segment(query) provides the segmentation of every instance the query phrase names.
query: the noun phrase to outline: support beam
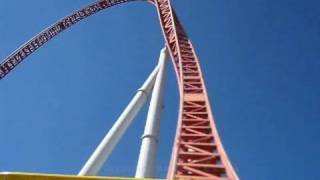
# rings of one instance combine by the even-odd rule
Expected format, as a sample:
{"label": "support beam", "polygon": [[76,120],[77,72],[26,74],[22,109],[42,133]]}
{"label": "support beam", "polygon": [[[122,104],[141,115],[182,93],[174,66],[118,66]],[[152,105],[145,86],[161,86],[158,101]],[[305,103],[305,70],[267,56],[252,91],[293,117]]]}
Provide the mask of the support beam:
{"label": "support beam", "polygon": [[148,78],[141,87],[128,105],[119,117],[115,123],[98,146],[94,152],[78,174],[79,176],[92,175],[97,175],[110,154],[121,138],[141,108],[144,104],[153,87],[157,74],[159,70],[159,65],[157,65]]}
{"label": "support beam", "polygon": [[165,76],[165,68],[166,64],[167,54],[166,48],[162,48],[159,59],[159,71],[157,75],[153,90],[151,99],[148,113],[145,127],[143,137],[142,135],[142,140],[139,158],[136,171],[135,178],[153,178],[155,175],[155,167],[158,148],[158,143],[160,127],[160,121],[163,105],[163,95]]}

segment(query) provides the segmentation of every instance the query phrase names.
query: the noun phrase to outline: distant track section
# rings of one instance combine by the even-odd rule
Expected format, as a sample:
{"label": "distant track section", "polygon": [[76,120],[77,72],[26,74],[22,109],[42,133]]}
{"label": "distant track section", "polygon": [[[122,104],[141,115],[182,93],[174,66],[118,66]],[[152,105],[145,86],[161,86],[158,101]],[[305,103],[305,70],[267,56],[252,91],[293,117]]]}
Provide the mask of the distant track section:
{"label": "distant track section", "polygon": [[49,27],[44,30],[21,46],[16,50],[4,59],[0,66],[0,80],[3,78],[27,57],[37,50],[51,39],[78,22],[100,11],[113,6],[119,4],[135,0],[102,0],[97,2],[96,2],[89,5],[80,10],[77,11],[70,15],[65,17]]}

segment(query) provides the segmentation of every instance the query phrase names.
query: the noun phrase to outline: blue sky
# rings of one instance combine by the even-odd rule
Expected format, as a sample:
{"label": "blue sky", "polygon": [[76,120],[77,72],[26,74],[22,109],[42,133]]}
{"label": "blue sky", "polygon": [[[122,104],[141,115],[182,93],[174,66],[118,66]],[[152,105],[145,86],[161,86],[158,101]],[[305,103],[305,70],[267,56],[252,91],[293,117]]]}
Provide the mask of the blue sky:
{"label": "blue sky", "polygon": [[[320,14],[318,1],[284,0],[275,1],[269,0],[228,1],[216,0],[172,0],[177,13],[194,44],[203,69],[211,102],[221,137],[230,158],[240,177],[246,180],[285,180],[302,179],[315,180],[319,179],[320,145],[320,87],[319,83],[320,71]],[[156,64],[159,52],[164,43],[155,8],[146,3],[131,3],[106,10],[83,21],[61,34],[36,52],[4,79],[0,83],[0,171],[14,171],[71,174],[76,174],[99,142]],[[93,1],[89,0],[59,1],[51,0],[43,1],[37,0],[25,1],[11,0],[2,2],[0,8],[0,59],[2,59],[25,41],[55,21]],[[144,108],[132,125],[106,164],[101,174],[108,176],[133,176],[138,156],[140,137],[143,131],[146,109]],[[170,63],[166,87],[165,110],[163,117],[158,166],[158,176],[164,178],[170,156],[177,116],[178,95],[174,73]]]}

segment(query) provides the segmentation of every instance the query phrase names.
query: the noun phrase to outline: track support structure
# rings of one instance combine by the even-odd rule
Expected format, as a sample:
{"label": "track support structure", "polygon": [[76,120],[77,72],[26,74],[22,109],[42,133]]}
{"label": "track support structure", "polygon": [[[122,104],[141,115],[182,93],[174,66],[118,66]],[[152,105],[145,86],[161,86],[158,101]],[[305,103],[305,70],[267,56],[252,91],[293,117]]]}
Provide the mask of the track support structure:
{"label": "track support structure", "polygon": [[165,80],[165,76],[167,56],[167,52],[166,48],[163,48],[160,53],[159,62],[159,69],[154,86],[152,93],[145,127],[144,132],[142,136],[142,140],[139,157],[136,171],[135,178],[155,178],[156,161],[157,157],[159,136],[160,130],[160,126],[161,114],[163,110],[163,95]]}
{"label": "track support structure", "polygon": [[118,143],[135,117],[146,101],[152,89],[158,73],[159,69],[159,65],[158,64],[152,72],[133,98],[126,108],[124,110],[117,120],[93,153],[78,174],[78,175],[82,176],[87,175],[97,175],[104,164],[108,158],[114,148]]}

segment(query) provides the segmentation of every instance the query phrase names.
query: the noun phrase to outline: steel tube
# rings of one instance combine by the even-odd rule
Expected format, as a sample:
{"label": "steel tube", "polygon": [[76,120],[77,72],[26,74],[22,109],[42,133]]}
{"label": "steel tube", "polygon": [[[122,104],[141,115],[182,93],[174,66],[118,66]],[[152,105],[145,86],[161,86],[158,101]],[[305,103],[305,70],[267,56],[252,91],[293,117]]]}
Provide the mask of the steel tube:
{"label": "steel tube", "polygon": [[154,178],[155,174],[155,171],[158,148],[158,144],[160,128],[160,121],[161,115],[163,108],[163,94],[165,79],[165,70],[167,55],[166,48],[162,48],[159,59],[159,71],[157,75],[152,94],[149,107],[144,133],[142,136],[142,139],[140,151],[139,158],[136,171],[135,178]]}
{"label": "steel tube", "polygon": [[122,137],[133,120],[141,108],[144,104],[153,87],[159,68],[158,64],[148,78],[137,92],[136,94],[109,131],[88,160],[78,174],[78,175],[82,176],[89,175],[97,175],[111,153],[114,148]]}

